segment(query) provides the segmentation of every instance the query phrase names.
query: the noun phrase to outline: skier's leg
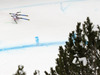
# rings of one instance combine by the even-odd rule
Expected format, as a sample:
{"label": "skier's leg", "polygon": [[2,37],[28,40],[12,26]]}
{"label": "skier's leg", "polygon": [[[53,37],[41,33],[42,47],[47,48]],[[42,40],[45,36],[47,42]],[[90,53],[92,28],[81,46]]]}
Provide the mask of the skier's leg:
{"label": "skier's leg", "polygon": [[18,21],[14,20],[16,24],[18,23],[16,22]]}
{"label": "skier's leg", "polygon": [[17,22],[14,18],[14,20],[17,25]]}
{"label": "skier's leg", "polygon": [[14,20],[17,25],[17,18],[13,17]]}

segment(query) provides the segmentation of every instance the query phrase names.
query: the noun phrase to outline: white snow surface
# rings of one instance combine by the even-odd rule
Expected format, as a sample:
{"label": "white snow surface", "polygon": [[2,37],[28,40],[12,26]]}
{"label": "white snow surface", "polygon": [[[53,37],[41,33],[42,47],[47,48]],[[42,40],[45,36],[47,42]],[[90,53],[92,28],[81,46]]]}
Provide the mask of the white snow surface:
{"label": "white snow surface", "polygon": [[[27,44],[32,44],[36,43],[35,41],[35,37],[37,36],[39,37],[39,41],[40,43],[44,42],[63,41],[67,41],[69,33],[70,32],[75,29],[77,22],[82,22],[82,23],[87,19],[85,18],[90,17],[91,21],[95,24],[93,25],[100,25],[100,0],[8,0],[3,0],[1,1],[0,2],[0,49],[10,47]],[[45,70],[49,72],[50,68],[55,66],[55,59],[57,58],[58,50],[59,46],[47,46],[43,47],[33,47],[29,48],[17,49],[13,50],[5,51],[0,52],[0,75],[10,75],[14,74],[17,70],[18,65],[24,65],[24,70],[27,74],[28,75],[33,75],[33,72],[36,70],[40,70],[40,74],[42,75],[46,75],[44,73]],[[14,13],[18,11],[21,11],[21,13],[29,15],[30,16],[26,17],[30,19],[30,21],[20,20],[19,19],[18,24],[15,24],[13,20],[9,14],[10,13],[14,12]]]}

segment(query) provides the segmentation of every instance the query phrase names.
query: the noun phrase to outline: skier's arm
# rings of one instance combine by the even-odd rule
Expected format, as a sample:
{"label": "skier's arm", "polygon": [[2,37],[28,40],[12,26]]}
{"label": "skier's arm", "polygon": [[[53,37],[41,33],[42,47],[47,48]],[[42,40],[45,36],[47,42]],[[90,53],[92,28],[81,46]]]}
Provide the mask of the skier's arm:
{"label": "skier's arm", "polygon": [[14,13],[8,13],[12,16],[10,17],[14,17],[11,15]]}
{"label": "skier's arm", "polygon": [[18,12],[16,13],[20,13],[22,12]]}

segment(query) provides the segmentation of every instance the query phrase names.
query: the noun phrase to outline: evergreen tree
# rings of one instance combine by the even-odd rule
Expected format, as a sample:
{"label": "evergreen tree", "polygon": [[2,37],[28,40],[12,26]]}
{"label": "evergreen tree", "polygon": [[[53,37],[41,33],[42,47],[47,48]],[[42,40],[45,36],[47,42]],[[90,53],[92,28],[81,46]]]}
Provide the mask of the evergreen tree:
{"label": "evergreen tree", "polygon": [[26,74],[23,70],[24,66],[20,65],[19,64],[17,72],[13,75],[26,75]]}
{"label": "evergreen tree", "polygon": [[35,75],[40,75],[40,71],[38,70],[34,70],[36,71],[32,74]]}
{"label": "evergreen tree", "polygon": [[[100,75],[100,27],[98,26],[97,25],[97,30],[92,29],[94,28],[93,22],[92,24],[90,20],[88,16],[87,19],[83,24],[79,23],[77,23],[76,30],[77,31],[71,31],[73,32],[69,34],[69,38],[64,47],[64,49],[61,45],[59,48],[59,52],[57,60],[56,58],[56,62],[55,71],[52,67],[49,74],[46,70],[45,73],[47,75]],[[84,60],[81,59],[85,58],[84,59]]]}

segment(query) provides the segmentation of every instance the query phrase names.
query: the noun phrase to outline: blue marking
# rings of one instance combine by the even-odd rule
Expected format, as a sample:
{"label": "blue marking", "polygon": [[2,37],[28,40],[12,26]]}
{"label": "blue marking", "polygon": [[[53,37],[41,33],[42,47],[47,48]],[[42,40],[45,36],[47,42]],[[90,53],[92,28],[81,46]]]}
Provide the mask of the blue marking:
{"label": "blue marking", "polygon": [[68,4],[68,5],[64,7],[62,1],[60,4],[60,7],[63,12],[67,9],[68,9],[68,7],[72,4]]}
{"label": "blue marking", "polygon": [[87,1],[85,0],[66,0],[63,2],[74,2],[83,1]]}
{"label": "blue marking", "polygon": [[7,10],[14,9],[23,8],[36,6],[48,5],[59,4],[60,4],[60,7],[62,11],[63,11],[67,9],[69,5],[63,8],[62,5],[62,3],[67,2],[72,2],[83,1],[87,1],[85,0],[67,0],[63,1],[58,1],[54,2],[42,3],[35,4],[22,6],[15,7],[9,8],[1,8],[0,10]]}
{"label": "blue marking", "polygon": [[66,1],[61,1],[60,4],[61,11],[63,12],[68,9],[69,6],[71,6],[71,3],[67,5],[66,5],[64,8],[63,3],[68,2],[75,2],[82,1],[86,1],[84,0],[64,0]]}
{"label": "blue marking", "polygon": [[39,37],[37,36],[36,35],[35,39],[37,46],[39,43]]}
{"label": "blue marking", "polygon": [[21,49],[25,48],[36,47],[49,46],[60,45],[64,45],[65,43],[65,41],[61,41],[63,42],[54,42],[42,43],[37,44],[39,45],[35,44],[32,44],[19,46],[11,47],[5,48],[1,48],[0,51],[5,51],[17,49]]}
{"label": "blue marking", "polygon": [[88,45],[88,41],[86,41],[85,45]]}

